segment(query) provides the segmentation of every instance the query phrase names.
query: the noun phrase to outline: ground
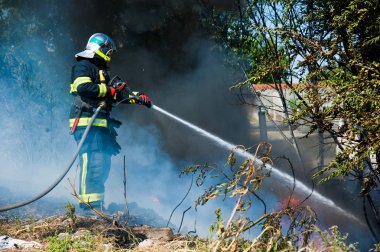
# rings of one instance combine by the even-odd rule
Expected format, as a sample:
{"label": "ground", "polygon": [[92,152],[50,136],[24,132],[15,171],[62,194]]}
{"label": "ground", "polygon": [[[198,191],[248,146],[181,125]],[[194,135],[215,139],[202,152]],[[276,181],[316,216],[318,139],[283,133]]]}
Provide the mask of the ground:
{"label": "ground", "polygon": [[6,220],[1,220],[0,231],[0,237],[8,236],[13,238],[36,243],[23,244],[15,245],[3,251],[142,251],[188,251],[194,249],[197,245],[199,248],[199,239],[188,235],[174,234],[170,228],[153,228],[149,226],[134,226],[122,225],[116,222],[112,223],[99,217],[85,217],[76,215],[68,216],[59,215],[37,220],[22,220],[18,219]]}

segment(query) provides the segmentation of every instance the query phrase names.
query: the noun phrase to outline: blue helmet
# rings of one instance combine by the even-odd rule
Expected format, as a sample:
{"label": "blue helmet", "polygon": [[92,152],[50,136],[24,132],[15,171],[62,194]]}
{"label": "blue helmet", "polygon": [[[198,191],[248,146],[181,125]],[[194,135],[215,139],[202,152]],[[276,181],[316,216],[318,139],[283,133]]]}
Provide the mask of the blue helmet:
{"label": "blue helmet", "polygon": [[102,33],[94,33],[89,39],[87,43],[86,48],[85,50],[81,52],[76,54],[75,57],[94,58],[95,54],[104,59],[107,63],[110,62],[111,58],[111,54],[116,51],[116,47],[115,44],[112,39],[108,36]]}

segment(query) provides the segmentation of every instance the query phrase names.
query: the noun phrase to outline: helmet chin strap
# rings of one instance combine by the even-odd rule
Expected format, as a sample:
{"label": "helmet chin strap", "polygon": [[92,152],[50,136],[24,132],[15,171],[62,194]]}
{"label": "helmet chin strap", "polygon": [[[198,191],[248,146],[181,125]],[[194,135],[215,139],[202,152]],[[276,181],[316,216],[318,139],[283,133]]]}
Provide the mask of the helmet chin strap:
{"label": "helmet chin strap", "polygon": [[100,51],[102,50],[98,50],[97,49],[96,54],[102,58],[107,62],[105,63],[109,63],[111,59],[110,57],[106,55],[102,52]]}

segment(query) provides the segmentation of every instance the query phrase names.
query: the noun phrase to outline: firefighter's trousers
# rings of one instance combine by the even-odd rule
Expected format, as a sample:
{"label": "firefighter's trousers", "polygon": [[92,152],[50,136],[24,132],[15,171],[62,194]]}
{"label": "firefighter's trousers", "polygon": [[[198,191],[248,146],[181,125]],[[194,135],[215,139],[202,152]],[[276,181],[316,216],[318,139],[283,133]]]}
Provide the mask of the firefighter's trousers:
{"label": "firefighter's trousers", "polygon": [[[80,199],[91,204],[95,208],[102,209],[104,201],[105,183],[109,175],[112,154],[108,150],[108,146],[110,136],[108,128],[97,127],[93,126],[90,130],[84,143],[79,153],[80,166],[79,183],[79,195]],[[78,127],[74,134],[75,139],[78,144],[86,127]],[[80,208],[87,208],[84,203],[80,203]]]}

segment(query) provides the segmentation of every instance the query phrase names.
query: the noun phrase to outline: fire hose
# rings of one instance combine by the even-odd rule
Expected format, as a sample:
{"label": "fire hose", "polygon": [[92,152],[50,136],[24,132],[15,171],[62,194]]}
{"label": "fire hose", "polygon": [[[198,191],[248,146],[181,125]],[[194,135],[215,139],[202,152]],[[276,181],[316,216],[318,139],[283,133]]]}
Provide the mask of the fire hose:
{"label": "fire hose", "polygon": [[29,204],[41,198],[47,194],[57,186],[66,175],[68,173],[76,159],[85,140],[93,123],[95,119],[99,113],[102,107],[103,106],[99,106],[95,111],[89,122],[79,143],[71,160],[66,168],[59,178],[58,177],[54,183],[53,183],[46,189],[37,195],[31,198],[11,205],[4,207],[0,207],[0,212],[2,212],[10,210],[24,206]]}

